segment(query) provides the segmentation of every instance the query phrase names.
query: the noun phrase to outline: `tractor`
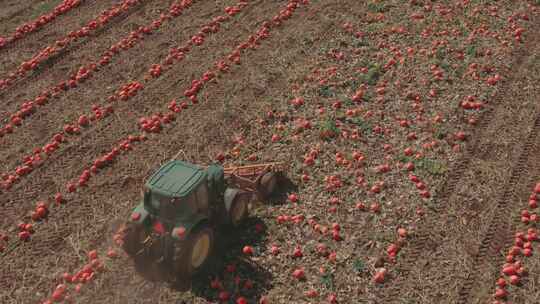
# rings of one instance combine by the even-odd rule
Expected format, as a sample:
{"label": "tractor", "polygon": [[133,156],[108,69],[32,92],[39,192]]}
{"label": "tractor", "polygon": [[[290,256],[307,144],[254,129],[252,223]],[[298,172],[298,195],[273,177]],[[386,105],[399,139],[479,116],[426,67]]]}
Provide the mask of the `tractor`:
{"label": "tractor", "polygon": [[123,227],[122,249],[132,258],[136,260],[142,257],[158,264],[164,265],[172,280],[189,278],[205,268],[214,248],[215,234],[220,225],[229,225],[237,227],[248,215],[250,203],[254,200],[265,201],[275,189],[278,175],[284,168],[283,163],[274,163],[228,168],[215,164],[203,167],[179,160],[171,160],[162,166],[146,180],[142,190],[142,202],[134,208],[129,219]]}

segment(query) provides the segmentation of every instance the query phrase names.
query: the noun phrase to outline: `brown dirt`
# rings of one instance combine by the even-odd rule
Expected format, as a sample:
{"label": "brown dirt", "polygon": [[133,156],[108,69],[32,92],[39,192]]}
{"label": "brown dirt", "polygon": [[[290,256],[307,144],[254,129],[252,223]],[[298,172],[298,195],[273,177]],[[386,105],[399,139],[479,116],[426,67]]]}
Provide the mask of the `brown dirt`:
{"label": "brown dirt", "polygon": [[[67,35],[70,31],[78,29],[103,11],[119,1],[105,0],[107,1],[86,1],[66,14],[61,16],[55,21],[42,29],[23,38],[1,50],[2,56],[0,62],[0,74],[3,78],[10,72],[20,65],[24,61],[29,59],[46,46],[51,44],[57,39]],[[13,20],[13,30],[21,24],[19,21]]]}
{"label": "brown dirt", "polygon": [[[426,218],[426,223],[420,223],[418,234],[422,243],[416,244],[414,238],[411,242],[411,247],[421,248],[420,252],[410,255],[415,261],[410,265],[402,266],[410,269],[409,275],[403,278],[404,286],[398,283],[401,299],[423,299],[418,303],[432,303],[437,299],[443,303],[486,303],[494,291],[493,286],[504,260],[506,245],[514,232],[510,221],[522,204],[520,197],[526,193],[539,173],[534,167],[516,176],[511,170],[523,162],[521,156],[525,142],[540,112],[536,100],[540,100],[540,92],[532,84],[537,81],[536,72],[539,66],[535,58],[539,50],[534,37],[516,56],[504,93],[496,97],[494,109],[483,117],[486,121],[473,137],[479,138],[456,164],[437,199],[437,206]],[[492,238],[498,239],[502,237],[503,243],[494,241],[493,247],[487,248],[489,252],[477,257],[479,245],[492,225],[502,226]],[[504,200],[505,207],[497,207],[498,201]],[[537,136],[533,136],[532,143],[537,148]],[[533,147],[530,157],[538,157]],[[493,218],[499,216],[503,218],[492,224]],[[471,286],[464,286],[465,278]],[[516,99],[526,101],[521,103],[515,103]],[[507,191],[513,191],[511,196]],[[441,289],[441,284],[447,288]]]}
{"label": "brown dirt", "polygon": [[4,36],[9,33],[11,33],[20,25],[26,22],[33,21],[37,17],[49,12],[62,1],[60,0],[45,0],[33,2],[20,1],[0,1],[2,8],[0,12],[0,36]]}
{"label": "brown dirt", "polygon": [[[74,136],[40,167],[1,196],[0,206],[6,219],[0,223],[0,232],[7,231],[12,238],[0,261],[0,303],[35,303],[50,296],[62,273],[78,271],[87,261],[86,252],[97,248],[102,256],[113,245],[112,232],[140,200],[139,191],[144,179],[160,163],[179,153],[181,159],[198,163],[210,163],[218,152],[240,151],[237,159],[228,153],[227,165],[246,163],[249,155],[255,153],[259,161],[281,160],[291,165],[287,175],[294,185],[282,185],[280,193],[264,206],[257,205],[248,221],[240,229],[220,231],[215,275],[224,281],[228,290],[256,304],[263,294],[273,303],[327,303],[326,296],[336,294],[339,303],[456,303],[467,281],[475,283],[466,303],[485,303],[490,297],[503,256],[484,258],[476,255],[496,213],[509,221],[499,226],[509,235],[519,225],[514,220],[539,175],[537,153],[522,157],[523,146],[538,111],[538,47],[531,38],[538,26],[538,16],[530,13],[531,23],[523,22],[525,45],[503,48],[494,39],[480,37],[476,43],[478,50],[493,48],[493,57],[466,55],[466,64],[447,57],[450,65],[465,66],[471,62],[496,66],[506,81],[496,89],[453,73],[454,67],[449,68],[449,81],[431,82],[430,64],[443,62],[421,54],[381,74],[377,84],[388,82],[384,102],[377,102],[373,84],[367,90],[370,97],[358,105],[348,101],[363,79],[359,69],[373,63],[385,64],[391,51],[377,46],[382,41],[396,45],[404,54],[410,45],[420,48],[432,43],[418,38],[429,22],[411,23],[406,17],[422,8],[396,0],[386,3],[384,23],[371,22],[369,12],[380,9],[378,1],[315,1],[299,10],[256,49],[245,52],[239,65],[204,88],[199,104],[184,111],[159,134],[149,134],[147,142],[139,143],[91,180],[87,187],[69,195],[67,204],[53,207],[49,219],[35,224],[36,231],[28,243],[16,241],[16,223],[26,219],[37,200],[48,200],[58,191],[64,191],[66,183],[77,178],[93,159],[106,153],[120,138],[140,132],[136,122],[140,117],[166,110],[167,104],[224,55],[282,8],[286,1],[254,1],[215,35],[210,35],[202,47],[194,48],[180,65],[174,67],[128,102],[116,104],[115,114]],[[122,54],[118,63],[41,110],[12,135],[1,140],[0,171],[13,170],[24,153],[47,142],[67,121],[71,121],[128,80],[141,79],[149,64],[163,60],[168,48],[184,41],[234,0],[199,2],[139,46]],[[147,280],[134,269],[132,262],[123,256],[116,259],[104,258],[106,268],[75,297],[75,303],[204,303],[217,301],[217,292],[211,289],[209,277],[197,277],[191,292],[182,293],[162,282]],[[64,56],[46,71],[8,92],[0,101],[13,110],[16,102],[32,96],[108,46],[136,26],[159,15],[159,1],[153,1]],[[421,200],[406,171],[394,169],[409,145],[447,172],[434,174],[425,163],[417,162],[415,173],[429,186],[433,199]],[[384,257],[387,246],[396,239],[396,227],[407,227],[412,235],[398,254],[397,264],[385,263],[390,275],[387,284],[377,285],[371,281],[379,257]],[[457,101],[470,94],[494,94],[481,117],[492,117],[487,125],[469,126],[464,121],[470,114],[456,108]],[[516,303],[536,303],[540,297],[534,289],[540,264],[531,258],[529,279],[512,294]],[[319,127],[328,119],[344,122],[340,129],[364,130],[358,142],[341,136],[325,141],[319,138]],[[324,226],[340,223],[342,241],[315,232],[306,222],[311,216]],[[253,280],[253,290],[235,289],[232,276],[221,271],[226,264],[236,263],[240,278]],[[351,168],[336,163],[336,152],[349,156],[354,151],[361,151],[366,157],[365,165]],[[463,129],[470,135],[463,154],[451,151],[455,141],[450,134]],[[499,5],[503,19],[515,11],[524,12],[525,2],[502,1]],[[324,191],[324,178],[339,173],[345,186],[335,192]],[[345,110],[360,107],[375,114],[359,121],[346,117]],[[276,223],[277,216],[303,214],[307,219],[300,225]],[[424,116],[414,112],[408,91],[422,93]],[[381,213],[356,211],[357,201],[381,203]],[[324,243],[337,254],[335,263],[316,253],[317,243]],[[304,155],[317,146],[321,149],[314,167],[303,166]],[[322,75],[335,66],[337,73],[328,77],[328,86],[309,78],[318,69]],[[343,22],[352,22],[356,30],[364,30],[368,38],[361,40],[343,30]],[[407,25],[413,35],[390,34],[382,30],[401,24]],[[305,267],[307,281],[296,281],[290,276],[295,267]],[[295,132],[298,117],[312,121],[313,128]],[[440,129],[447,133],[434,149],[422,148],[422,144],[437,139]],[[248,243],[257,251],[253,258],[241,257],[241,248]],[[389,162],[393,170],[385,174],[375,173],[375,166]],[[411,128],[400,128],[393,117],[405,117],[411,121]],[[368,190],[378,179],[386,182],[380,194]],[[366,178],[367,186],[355,185],[355,175],[359,170]],[[342,200],[335,212],[328,211],[331,196]],[[301,246],[305,257],[294,259],[290,254],[296,245]],[[291,98],[303,96],[306,104],[298,108],[290,104]],[[289,192],[298,192],[300,204],[286,202]],[[498,18],[478,17],[500,30]],[[472,10],[455,8],[461,19],[467,19]],[[531,170],[517,175],[512,172],[520,163]],[[270,245],[277,244],[283,252],[276,256],[269,253]],[[377,124],[390,131],[380,136],[372,132]],[[311,300],[304,293],[313,288],[321,294]],[[531,152],[539,149],[538,135],[532,139]],[[437,113],[445,118],[439,125],[430,122]],[[500,209],[496,208],[503,197],[513,202]],[[269,109],[284,116],[271,119],[266,116]],[[460,36],[451,42],[458,48],[466,39]],[[410,131],[416,132],[419,140],[405,140]],[[342,109],[333,110],[332,102],[342,100]],[[328,53],[344,52],[344,59],[336,59]],[[437,97],[426,96],[430,88],[437,88]],[[309,173],[311,180],[303,183],[299,175]],[[270,138],[279,133],[283,139],[274,144]],[[418,207],[427,211],[423,218],[415,214]],[[494,243],[506,249],[506,237]],[[318,268],[325,267],[330,274],[322,277]],[[255,232],[255,224],[262,224],[265,232]],[[238,136],[244,137],[245,144],[233,143]],[[324,107],[328,114],[318,114],[317,108]],[[449,18],[433,14],[436,21]],[[394,84],[396,79],[402,80],[402,87]],[[384,144],[393,145],[387,153]],[[515,61],[509,73],[504,71]]]}
{"label": "brown dirt", "polygon": [[[40,109],[38,113],[26,119],[22,128],[16,130],[16,134],[5,138],[5,144],[13,149],[8,149],[2,156],[2,163],[6,170],[20,160],[17,155],[22,152],[20,146],[13,143],[23,143],[28,147],[42,146],[49,141],[52,135],[61,130],[65,122],[72,121],[82,114],[90,111],[90,105],[94,103],[102,103],[107,97],[130,79],[135,79],[149,68],[148,58],[162,59],[167,53],[168,49],[181,39],[185,41],[186,37],[171,37],[167,34],[180,25],[185,16],[180,16],[170,24],[164,26],[162,30],[145,38],[143,42],[137,46],[124,52],[112,61],[110,65],[100,69],[93,77],[87,80],[76,89],[68,91],[53,102]],[[42,73],[32,76],[32,83],[26,86],[25,90],[15,90],[5,93],[7,113],[15,113],[26,99],[32,99],[39,95],[43,90],[69,78],[66,76],[74,73],[85,63],[99,61],[100,56],[114,43],[125,37],[127,33],[150,20],[155,20],[164,10],[168,9],[169,3],[147,1],[145,7],[134,13],[130,18],[122,20],[113,26],[107,29],[83,45],[75,46],[75,50],[70,49],[68,53],[58,59]],[[73,112],[67,115],[61,110],[67,107],[73,108]],[[80,100],[91,99],[87,103]],[[4,115],[4,121],[10,118]],[[74,66],[73,62],[81,63]]]}

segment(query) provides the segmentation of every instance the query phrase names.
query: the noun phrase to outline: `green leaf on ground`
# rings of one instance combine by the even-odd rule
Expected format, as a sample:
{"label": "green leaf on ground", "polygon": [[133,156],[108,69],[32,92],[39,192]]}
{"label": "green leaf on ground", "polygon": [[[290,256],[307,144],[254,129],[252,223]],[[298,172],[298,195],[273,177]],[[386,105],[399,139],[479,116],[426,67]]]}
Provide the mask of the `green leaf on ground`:
{"label": "green leaf on ground", "polygon": [[365,265],[364,262],[358,259],[356,261],[355,259],[353,266],[355,270],[355,271],[360,272],[361,272],[365,269]]}
{"label": "green leaf on ground", "polygon": [[321,283],[328,289],[334,289],[333,275],[329,273],[324,275],[321,278]]}

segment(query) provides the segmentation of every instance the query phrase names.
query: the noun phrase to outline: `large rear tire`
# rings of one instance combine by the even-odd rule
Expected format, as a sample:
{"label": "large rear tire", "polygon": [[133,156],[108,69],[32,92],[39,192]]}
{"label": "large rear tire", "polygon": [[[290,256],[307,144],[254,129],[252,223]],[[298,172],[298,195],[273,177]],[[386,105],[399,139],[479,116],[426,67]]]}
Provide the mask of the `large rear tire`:
{"label": "large rear tire", "polygon": [[277,184],[277,177],[275,172],[268,172],[261,177],[259,191],[262,196],[263,199],[267,199],[270,195],[271,196],[275,189]]}
{"label": "large rear tire", "polygon": [[249,202],[249,198],[247,194],[241,193],[237,193],[231,205],[229,212],[229,220],[231,224],[235,227],[237,227],[247,218],[248,214]]}
{"label": "large rear tire", "polygon": [[214,248],[214,233],[211,227],[207,225],[202,225],[194,230],[188,237],[188,239],[184,242],[175,244],[174,267],[179,280],[185,280],[190,279],[191,276],[203,270],[207,265]]}

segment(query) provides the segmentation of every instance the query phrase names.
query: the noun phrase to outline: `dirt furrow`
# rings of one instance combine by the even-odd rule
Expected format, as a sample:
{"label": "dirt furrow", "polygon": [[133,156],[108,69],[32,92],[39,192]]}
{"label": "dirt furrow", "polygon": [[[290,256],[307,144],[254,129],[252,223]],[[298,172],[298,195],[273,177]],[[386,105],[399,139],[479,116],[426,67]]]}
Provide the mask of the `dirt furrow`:
{"label": "dirt furrow", "polygon": [[511,177],[505,187],[504,195],[496,202],[490,224],[474,258],[473,266],[461,288],[459,294],[458,303],[485,303],[493,299],[494,290],[493,285],[498,277],[507,252],[512,243],[515,227],[513,218],[523,208],[522,197],[530,192],[530,185],[534,185],[540,175],[540,127],[540,107],[536,119],[529,131],[529,135],[525,142],[515,142],[516,146],[523,146],[522,153],[513,167]]}
{"label": "dirt furrow", "polygon": [[16,1],[13,3],[3,3],[0,0],[0,6],[2,6],[2,10],[0,12],[0,36],[5,36],[13,32],[17,27],[26,22],[32,21],[34,16],[38,16],[49,12],[61,1],[57,0],[47,0],[49,1],[44,1],[38,4],[39,8],[35,3],[28,2]]}
{"label": "dirt furrow", "polygon": [[[482,119],[476,133],[471,137],[475,142],[470,143],[463,157],[455,165],[436,196],[436,205],[431,208],[433,214],[427,217],[421,225],[422,229],[411,242],[410,248],[403,251],[405,261],[398,266],[404,273],[397,280],[389,293],[396,304],[404,298],[432,304],[437,298],[444,299],[442,303],[456,303],[469,270],[476,265],[477,249],[488,231],[491,220],[496,214],[496,202],[504,193],[503,185],[507,184],[512,178],[512,166],[519,160],[523,147],[517,143],[526,139],[528,128],[533,125],[539,92],[531,85],[529,59],[536,52],[530,50],[535,44],[534,38],[520,50],[502,95],[496,97],[495,103]],[[504,243],[499,242],[494,250],[504,250]],[[508,218],[511,214],[499,215],[500,218]],[[421,295],[429,294],[428,298],[420,298]],[[441,284],[446,285],[444,289],[438,288]],[[513,102],[520,99],[520,103]]]}
{"label": "dirt furrow", "polygon": [[[84,3],[65,15],[59,20],[54,22],[53,26],[47,26],[38,32],[29,36],[29,39],[22,39],[8,46],[1,51],[2,55],[0,61],[0,75],[4,76],[8,72],[17,67],[20,63],[29,58],[47,45],[51,44],[59,38],[64,36],[68,33],[79,28],[95,17],[100,13],[114,4],[119,3],[119,0],[107,0],[101,1],[89,0]],[[3,98],[0,99],[3,104]]]}
{"label": "dirt furrow", "polygon": [[[156,33],[148,37],[140,44],[135,47],[124,52],[120,58],[115,58],[113,63],[99,70],[98,74],[88,79],[77,88],[62,95],[25,121],[23,126],[17,129],[15,133],[2,139],[4,152],[2,156],[3,171],[9,170],[19,161],[22,151],[35,148],[46,143],[54,133],[61,130],[65,122],[73,120],[90,111],[90,105],[94,103],[101,103],[112,93],[129,80],[136,79],[149,68],[152,62],[160,62],[167,54],[169,47],[176,45],[182,39],[186,39],[184,33],[178,33],[179,27],[188,32],[199,26],[197,22],[190,24],[198,18],[208,17],[206,13],[192,17],[189,10],[182,15],[173,20]],[[147,9],[126,20],[113,29],[112,33],[94,41],[87,48],[71,57],[66,64],[52,68],[46,76],[30,86],[31,90],[23,91],[19,90],[17,99],[20,103],[24,96],[34,97],[40,90],[66,78],[66,70],[73,71],[71,67],[72,62],[87,61],[103,51],[103,47],[106,47],[128,33],[135,28],[147,22],[149,18],[155,17],[169,7],[158,1],[153,1]],[[194,4],[194,10],[200,10],[204,3],[198,2]],[[71,109],[67,113],[63,110],[67,108]],[[216,14],[218,9],[214,9],[212,13]],[[186,28],[185,24],[189,24]]]}
{"label": "dirt furrow", "polygon": [[[59,51],[54,53],[49,57],[38,65],[38,68],[28,74],[17,79],[0,94],[0,98],[6,98],[7,102],[4,105],[9,106],[10,104],[21,105],[20,99],[16,99],[20,102],[10,102],[14,99],[9,98],[9,92],[22,88],[39,79],[44,75],[49,74],[49,69],[67,60],[72,60],[71,55],[79,56],[79,53],[87,48],[88,43],[94,41],[95,38],[110,32],[112,29],[116,28],[118,24],[130,18],[131,15],[144,9],[150,3],[155,2],[152,0],[141,0],[133,5],[119,15],[114,17],[101,27],[96,29],[95,31],[91,31],[90,35],[72,42],[66,47]],[[94,44],[97,46],[106,47],[108,44]],[[6,122],[7,122],[8,117],[1,118]],[[63,71],[65,77],[66,70]],[[45,90],[41,89],[41,93]],[[89,53],[93,55],[95,53]]]}

